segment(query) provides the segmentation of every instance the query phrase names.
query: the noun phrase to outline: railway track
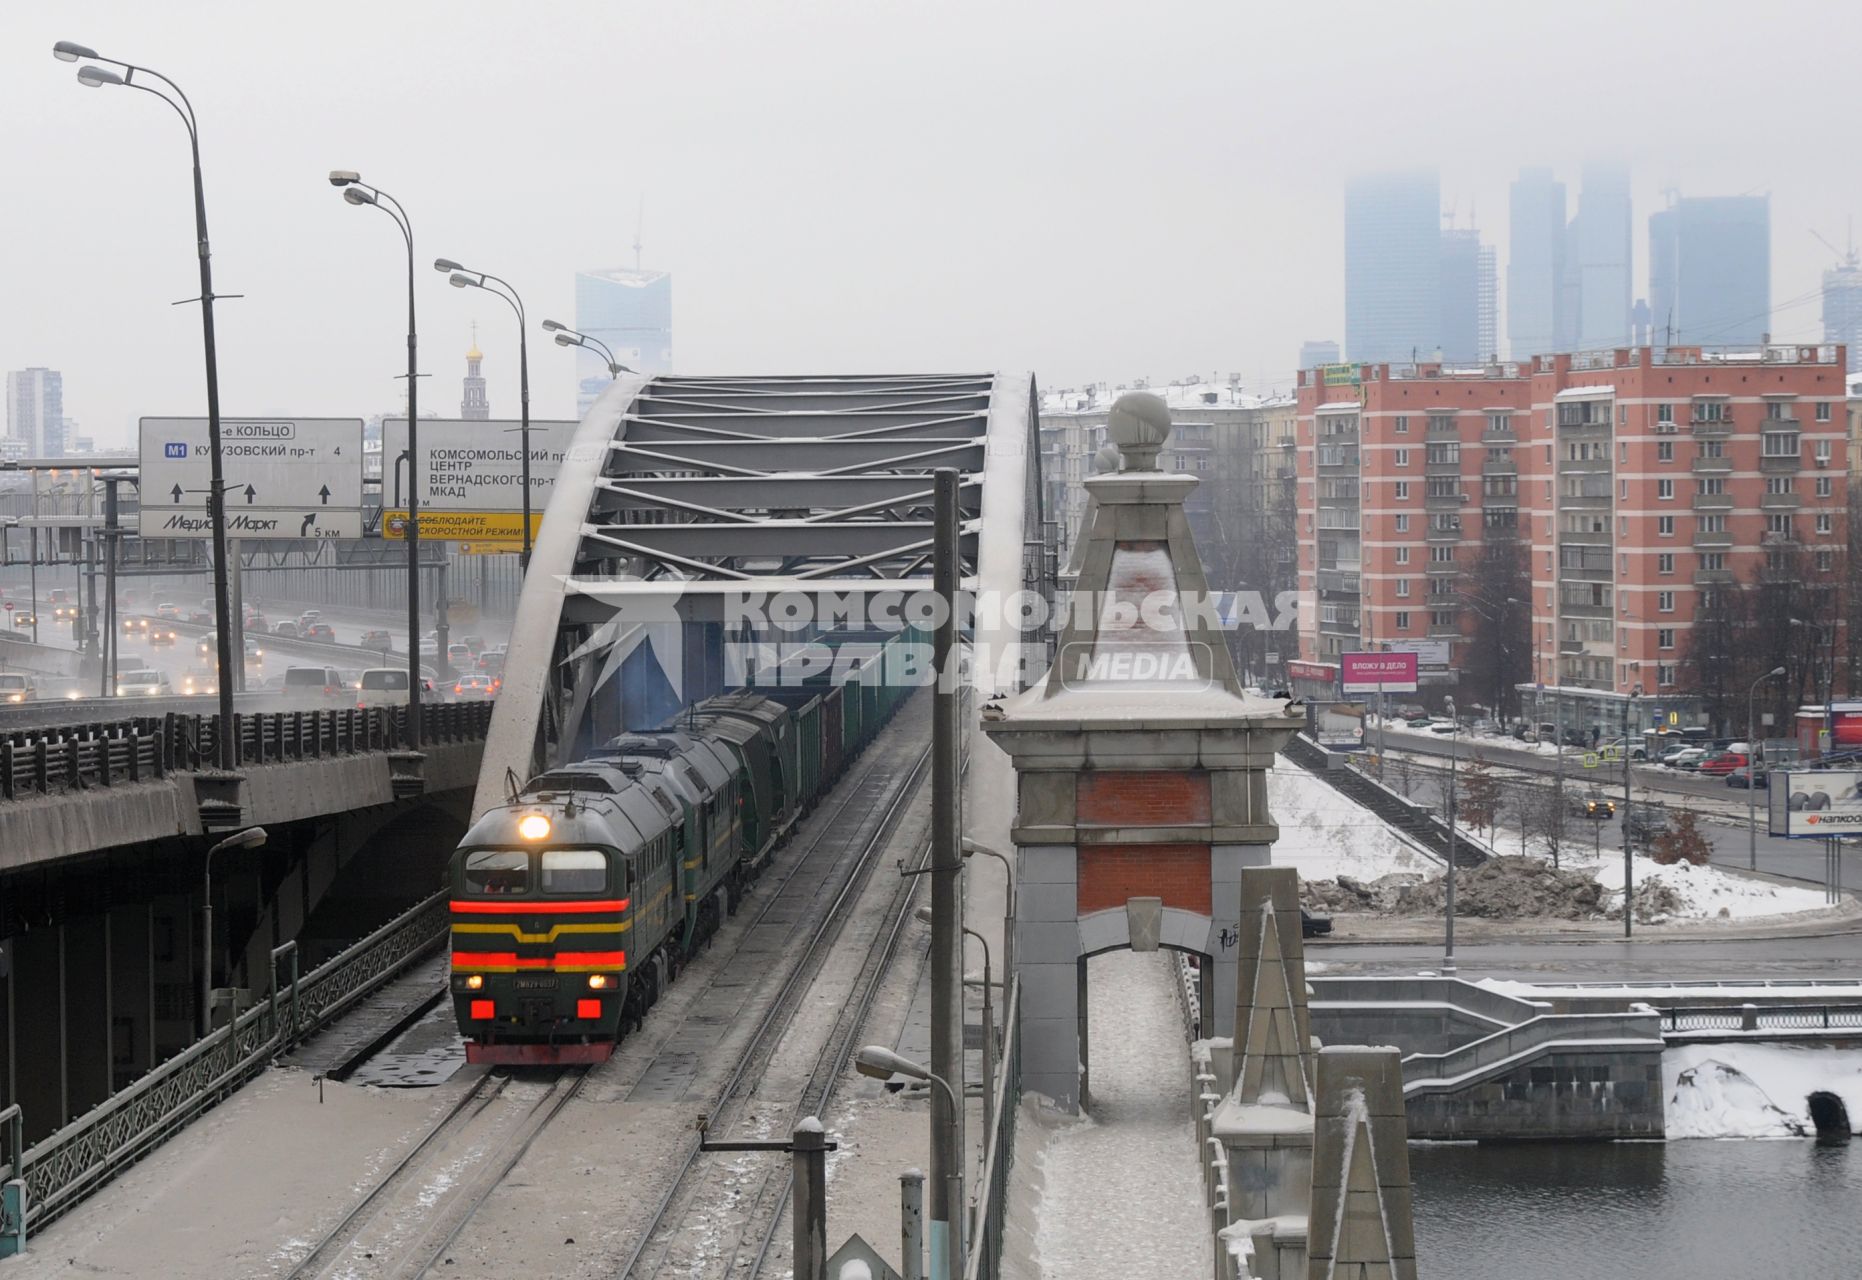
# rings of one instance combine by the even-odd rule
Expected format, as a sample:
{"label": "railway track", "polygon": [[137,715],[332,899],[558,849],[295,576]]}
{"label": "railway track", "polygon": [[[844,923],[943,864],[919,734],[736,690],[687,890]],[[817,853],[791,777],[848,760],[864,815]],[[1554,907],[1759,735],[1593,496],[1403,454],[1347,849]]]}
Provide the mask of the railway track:
{"label": "railway track", "polygon": [[[766,1006],[708,1114],[708,1131],[723,1135],[744,1121],[749,1100],[755,1095],[759,1120],[768,1126],[772,1104],[793,1119],[819,1112],[831,1095],[841,1067],[851,1050],[907,917],[914,881],[904,876],[890,899],[875,936],[863,956],[850,991],[840,1003],[800,1091],[772,1098],[764,1075],[843,930],[905,808],[923,780],[931,756],[927,746],[883,809],[875,810],[849,836],[857,846],[834,895],[795,954],[795,962]],[[621,1266],[613,1274],[620,1280],[646,1280],[669,1275],[737,1277],[754,1276],[772,1247],[788,1196],[787,1162],[763,1158],[746,1195],[730,1185],[733,1170],[704,1160],[701,1133],[688,1144],[666,1190]],[[691,1228],[695,1220],[727,1204],[737,1205],[735,1239],[715,1250],[708,1245],[709,1233]],[[928,838],[916,852],[920,864],[928,852]]]}

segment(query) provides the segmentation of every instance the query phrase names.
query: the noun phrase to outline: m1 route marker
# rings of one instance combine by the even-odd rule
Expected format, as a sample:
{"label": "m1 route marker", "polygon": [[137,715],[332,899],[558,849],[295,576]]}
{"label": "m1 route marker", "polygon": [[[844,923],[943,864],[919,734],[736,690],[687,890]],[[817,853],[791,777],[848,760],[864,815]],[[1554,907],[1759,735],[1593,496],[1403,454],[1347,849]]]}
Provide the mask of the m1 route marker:
{"label": "m1 route marker", "polygon": [[[362,537],[362,421],[358,419],[223,418],[221,424],[223,472],[227,495],[226,530],[229,537],[286,539],[355,538]],[[143,491],[169,500],[144,504],[137,519],[143,537],[208,538],[213,534],[208,515],[210,459],[205,418],[142,418],[140,425],[140,466]]]}

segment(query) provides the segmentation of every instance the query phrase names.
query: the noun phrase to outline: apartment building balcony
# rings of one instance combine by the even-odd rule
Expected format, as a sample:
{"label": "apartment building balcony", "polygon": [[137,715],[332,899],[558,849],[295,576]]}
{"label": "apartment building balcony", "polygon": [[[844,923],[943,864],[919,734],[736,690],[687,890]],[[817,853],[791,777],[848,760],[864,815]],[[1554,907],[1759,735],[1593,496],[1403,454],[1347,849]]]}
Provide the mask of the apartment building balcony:
{"label": "apartment building balcony", "polygon": [[1761,473],[1774,474],[1795,474],[1802,466],[1802,454],[1789,454],[1787,455],[1762,455],[1759,460],[1759,469]]}
{"label": "apartment building balcony", "polygon": [[1794,417],[1780,418],[1766,417],[1763,421],[1763,430],[1770,431],[1801,430],[1801,421]]}
{"label": "apartment building balcony", "polygon": [[1452,624],[1436,624],[1432,622],[1427,633],[1432,638],[1440,638],[1456,640],[1462,638],[1462,632],[1458,623]]}
{"label": "apartment building balcony", "polygon": [[1345,469],[1356,470],[1359,465],[1359,455],[1356,449],[1340,449],[1320,448],[1316,455],[1316,464],[1321,470],[1334,469]]}
{"label": "apartment building balcony", "polygon": [[1335,570],[1319,570],[1317,577],[1317,589],[1322,593],[1339,593],[1356,595],[1360,590],[1360,573]]}
{"label": "apartment building balcony", "polygon": [[1587,546],[1611,546],[1613,541],[1613,534],[1607,530],[1597,531],[1567,531],[1557,534],[1557,540],[1560,545]]}
{"label": "apartment building balcony", "polygon": [[1692,544],[1695,548],[1708,549],[1717,549],[1730,548],[1733,544],[1732,533],[1724,531],[1711,532],[1697,531],[1692,536]]}
{"label": "apartment building balcony", "polygon": [[1442,577],[1450,577],[1459,576],[1466,567],[1455,561],[1440,562],[1432,561],[1426,565],[1426,572],[1429,576]]}
{"label": "apartment building balcony", "polygon": [[1516,460],[1510,457],[1503,459],[1491,459],[1483,461],[1482,468],[1482,475],[1516,475],[1518,469]]}
{"label": "apartment building balcony", "polygon": [[1425,493],[1424,502],[1426,508],[1437,509],[1456,508],[1467,503],[1470,496],[1463,490],[1445,494]]}
{"label": "apartment building balcony", "polygon": [[1360,626],[1356,620],[1346,621],[1329,621],[1321,620],[1319,625],[1321,633],[1349,637],[1356,641],[1360,634]]}
{"label": "apartment building balcony", "polygon": [[1691,470],[1698,474],[1729,474],[1733,469],[1733,460],[1728,457],[1713,457],[1695,456],[1691,461]]}
{"label": "apartment building balcony", "polygon": [[1693,580],[1696,585],[1706,586],[1733,585],[1736,581],[1736,575],[1732,569],[1697,569],[1693,575]]}
{"label": "apartment building balcony", "polygon": [[1505,491],[1489,491],[1483,487],[1481,498],[1483,508],[1491,511],[1502,510],[1517,510],[1518,502],[1518,491],[1516,487]]}
{"label": "apartment building balcony", "polygon": [[1690,432],[1698,438],[1726,438],[1732,436],[1734,425],[1730,419],[1711,420],[1699,418],[1694,418],[1689,421]]}
{"label": "apartment building balcony", "polygon": [[1788,493],[1766,493],[1760,496],[1759,506],[1763,510],[1794,510],[1802,505],[1802,495],[1795,492]]}
{"label": "apartment building balcony", "polygon": [[1562,600],[1559,607],[1559,616],[1573,618],[1612,619],[1612,606],[1607,604],[1580,603]]}
{"label": "apartment building balcony", "polygon": [[1793,533],[1778,531],[1766,531],[1761,535],[1760,546],[1767,548],[1779,548],[1799,545],[1798,539]]}
{"label": "apartment building balcony", "polygon": [[1607,563],[1607,552],[1604,564],[1590,563],[1560,566],[1558,576],[1560,580],[1588,582],[1608,582],[1613,580],[1614,574],[1612,567]]}
{"label": "apartment building balcony", "polygon": [[1493,445],[1505,445],[1517,443],[1518,438],[1517,431],[1513,428],[1497,429],[1490,427],[1485,427],[1480,436],[1481,443]]}
{"label": "apartment building balcony", "polygon": [[1425,460],[1424,467],[1425,474],[1434,475],[1459,475],[1462,469],[1460,458],[1450,460]]}
{"label": "apartment building balcony", "polygon": [[1577,510],[1606,510],[1610,508],[1612,501],[1611,495],[1607,493],[1600,494],[1560,495],[1558,500],[1559,508]]}
{"label": "apartment building balcony", "polygon": [[1448,543],[1456,543],[1462,540],[1464,531],[1458,526],[1453,528],[1440,528],[1431,524],[1425,530],[1425,538],[1427,542]]}
{"label": "apartment building balcony", "polygon": [[1691,505],[1694,510],[1730,510],[1735,506],[1733,496],[1727,493],[1707,494],[1696,494],[1692,496]]}

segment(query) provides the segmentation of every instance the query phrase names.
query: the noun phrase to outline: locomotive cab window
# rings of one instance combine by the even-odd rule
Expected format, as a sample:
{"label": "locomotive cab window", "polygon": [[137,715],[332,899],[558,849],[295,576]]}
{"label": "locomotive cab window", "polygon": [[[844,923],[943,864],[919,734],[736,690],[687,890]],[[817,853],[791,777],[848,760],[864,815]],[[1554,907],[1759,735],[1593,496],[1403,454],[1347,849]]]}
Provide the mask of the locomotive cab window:
{"label": "locomotive cab window", "polygon": [[541,855],[541,888],[544,893],[562,894],[599,892],[605,888],[607,880],[607,860],[604,854],[595,850],[546,850]]}
{"label": "locomotive cab window", "polygon": [[528,893],[530,878],[529,853],[522,850],[479,850],[468,853],[464,861],[463,872],[466,890],[474,895],[508,895]]}

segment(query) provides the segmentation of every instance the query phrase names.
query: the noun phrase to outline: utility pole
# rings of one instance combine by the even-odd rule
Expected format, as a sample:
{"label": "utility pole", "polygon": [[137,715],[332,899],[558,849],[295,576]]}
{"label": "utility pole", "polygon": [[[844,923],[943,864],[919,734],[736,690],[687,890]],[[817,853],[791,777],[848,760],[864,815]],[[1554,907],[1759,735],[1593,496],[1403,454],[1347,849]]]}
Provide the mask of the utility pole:
{"label": "utility pole", "polygon": [[931,1072],[949,1083],[949,1092],[933,1091],[931,1098],[930,1256],[932,1280],[960,1280],[963,1270],[962,1196],[963,990],[961,979],[961,824],[958,768],[959,724],[957,625],[959,577],[958,473],[953,469],[940,468],[934,477],[934,589],[945,610],[935,633],[933,663],[936,679],[933,710],[932,835]]}
{"label": "utility pole", "polygon": [[1640,696],[1639,683],[1629,693],[1624,705],[1624,729],[1625,749],[1623,755],[1624,810],[1623,817],[1623,846],[1625,877],[1624,932],[1626,939],[1632,938],[1633,929],[1633,846],[1631,753],[1627,748],[1630,725],[1636,721],[1635,708]]}

